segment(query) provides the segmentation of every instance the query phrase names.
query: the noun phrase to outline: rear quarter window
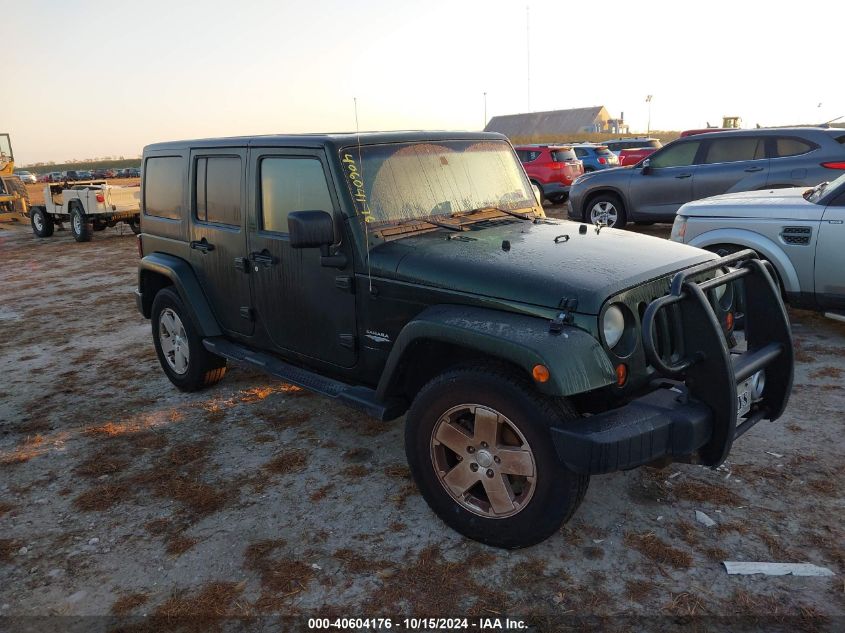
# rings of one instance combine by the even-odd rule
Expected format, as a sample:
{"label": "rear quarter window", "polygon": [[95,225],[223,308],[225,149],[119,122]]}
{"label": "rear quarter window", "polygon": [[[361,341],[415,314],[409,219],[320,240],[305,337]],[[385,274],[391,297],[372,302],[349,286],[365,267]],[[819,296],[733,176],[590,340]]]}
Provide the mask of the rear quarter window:
{"label": "rear quarter window", "polygon": [[807,153],[815,149],[815,145],[800,139],[792,137],[777,137],[774,142],[774,151],[773,158],[795,156]]}
{"label": "rear quarter window", "polygon": [[183,158],[176,156],[151,157],[146,160],[145,164],[143,186],[143,192],[144,214],[150,216],[171,219],[181,219],[184,196]]}
{"label": "rear quarter window", "polygon": [[562,149],[560,150],[553,150],[550,152],[552,160],[556,162],[564,162],[569,161],[577,159],[575,153],[572,149]]}

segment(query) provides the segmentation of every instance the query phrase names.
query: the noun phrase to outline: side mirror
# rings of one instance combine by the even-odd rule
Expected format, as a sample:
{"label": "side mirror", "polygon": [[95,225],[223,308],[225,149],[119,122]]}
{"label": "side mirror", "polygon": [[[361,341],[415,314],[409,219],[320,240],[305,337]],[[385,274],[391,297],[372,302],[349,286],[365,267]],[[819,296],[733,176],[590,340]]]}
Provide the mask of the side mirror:
{"label": "side mirror", "polygon": [[647,175],[651,173],[652,169],[650,163],[650,159],[646,158],[641,164],[642,169],[642,173],[643,175]]}
{"label": "side mirror", "polygon": [[291,248],[314,248],[327,247],[335,242],[334,231],[334,223],[331,215],[324,211],[299,211],[288,214],[289,237]]}
{"label": "side mirror", "polygon": [[299,211],[288,214],[288,227],[290,246],[295,249],[308,248],[320,248],[321,256],[321,265],[326,267],[345,268],[347,261],[346,256],[342,253],[331,254],[330,246],[335,243],[335,230],[334,221],[331,215],[324,211]]}

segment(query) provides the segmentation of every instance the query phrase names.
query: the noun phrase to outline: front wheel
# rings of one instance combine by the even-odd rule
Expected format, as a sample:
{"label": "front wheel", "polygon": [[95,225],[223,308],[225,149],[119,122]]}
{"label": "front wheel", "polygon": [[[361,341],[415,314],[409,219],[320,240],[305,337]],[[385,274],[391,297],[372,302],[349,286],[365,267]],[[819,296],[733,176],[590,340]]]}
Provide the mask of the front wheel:
{"label": "front wheel", "polygon": [[71,232],[74,238],[78,242],[86,242],[91,240],[93,226],[86,216],[83,210],[78,204],[74,204],[70,210],[70,216]]}
{"label": "front wheel", "polygon": [[422,495],[435,513],[452,528],[472,539],[497,547],[518,548],[533,545],[547,538],[572,516],[585,494],[589,478],[573,473],[560,463],[551,442],[549,426],[576,415],[563,404],[555,403],[533,391],[530,385],[507,373],[493,368],[467,368],[452,370],[432,380],[418,394],[406,417],[405,444],[409,466]]}
{"label": "front wheel", "polygon": [[31,225],[34,233],[37,237],[44,238],[52,236],[54,232],[54,222],[52,217],[41,207],[33,207],[30,213]]}
{"label": "front wheel", "polygon": [[158,291],[153,301],[151,319],[154,346],[160,363],[166,375],[175,386],[183,391],[194,391],[213,384],[222,379],[226,370],[226,360],[207,351],[203,345],[201,337],[182,301],[178,294],[169,287]]}
{"label": "front wheel", "polygon": [[588,205],[588,213],[589,219],[592,224],[600,223],[608,227],[621,229],[625,227],[627,223],[627,218],[625,208],[621,201],[617,196],[610,194],[601,194],[591,200]]}

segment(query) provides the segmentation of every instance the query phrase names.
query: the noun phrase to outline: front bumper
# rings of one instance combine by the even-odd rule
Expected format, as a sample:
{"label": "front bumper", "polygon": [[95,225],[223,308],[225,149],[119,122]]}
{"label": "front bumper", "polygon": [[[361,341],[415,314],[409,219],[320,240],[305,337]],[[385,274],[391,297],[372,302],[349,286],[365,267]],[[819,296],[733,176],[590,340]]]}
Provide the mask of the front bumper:
{"label": "front bumper", "polygon": [[[753,251],[747,250],[676,273],[669,293],[650,302],[642,315],[642,345],[649,363],[660,377],[656,389],[619,407],[552,430],[552,438],[560,460],[570,469],[581,474],[601,474],[634,467],[663,458],[692,460],[715,468],[727,458],[733,442],[762,419],[775,420],[785,411],[793,380],[793,343],[787,315],[772,273]],[[746,351],[739,353],[728,348],[725,333],[714,311],[715,288],[741,278],[742,284]],[[739,418],[737,388],[757,372],[765,372],[765,388],[748,412]],[[733,265],[736,269],[704,281],[692,281],[704,274]]]}
{"label": "front bumper", "polygon": [[681,384],[667,384],[621,407],[587,418],[576,426],[552,428],[552,439],[559,458],[570,470],[582,474],[603,474],[640,466],[665,457],[681,457],[693,454],[711,439],[713,427],[713,414],[705,404],[689,400],[688,390]]}

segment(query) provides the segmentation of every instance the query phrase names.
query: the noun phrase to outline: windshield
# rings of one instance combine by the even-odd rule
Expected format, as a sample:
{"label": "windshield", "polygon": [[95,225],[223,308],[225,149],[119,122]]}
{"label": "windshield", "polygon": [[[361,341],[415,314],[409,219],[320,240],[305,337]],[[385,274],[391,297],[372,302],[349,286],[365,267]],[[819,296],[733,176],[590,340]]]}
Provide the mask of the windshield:
{"label": "windshield", "polygon": [[503,141],[440,141],[349,147],[340,150],[340,156],[357,212],[372,228],[412,220],[437,220],[492,207],[509,211],[534,209],[536,202],[532,189],[510,145]]}
{"label": "windshield", "polygon": [[12,155],[9,137],[7,134],[0,134],[0,169],[4,168],[12,161]]}
{"label": "windshield", "polygon": [[840,186],[845,185],[845,173],[836,178],[834,181],[821,183],[810,189],[804,194],[806,200],[813,203],[818,203],[819,201],[825,194],[834,190]]}

